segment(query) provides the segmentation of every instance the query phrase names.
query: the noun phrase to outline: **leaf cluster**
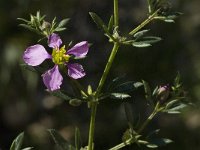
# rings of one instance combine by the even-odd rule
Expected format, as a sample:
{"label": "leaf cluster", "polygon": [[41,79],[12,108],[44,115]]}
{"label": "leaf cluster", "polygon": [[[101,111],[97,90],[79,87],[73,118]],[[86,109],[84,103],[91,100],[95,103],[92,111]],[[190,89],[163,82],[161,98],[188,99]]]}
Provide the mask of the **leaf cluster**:
{"label": "leaf cluster", "polygon": [[164,101],[160,101],[159,97],[161,93],[158,86],[154,89],[152,90],[148,83],[145,81],[139,84],[144,86],[145,96],[147,102],[153,109],[153,111],[146,121],[141,125],[139,129],[137,129],[138,124],[141,124],[139,119],[136,125],[135,122],[134,124],[133,117],[131,107],[127,107],[127,105],[125,105],[125,112],[128,123],[129,128],[124,132],[122,139],[123,142],[128,145],[135,143],[138,145],[144,145],[149,148],[157,148],[161,146],[163,146],[172,142],[173,141],[167,138],[160,138],[156,136],[160,130],[157,130],[151,131],[145,138],[144,135],[141,135],[141,132],[150,120],[158,113],[162,113],[175,114],[179,113],[190,104],[187,102],[187,98],[183,89],[180,77],[180,74],[178,74],[175,79],[173,84],[167,92],[169,92],[165,98]]}
{"label": "leaf cluster", "polygon": [[145,47],[149,47],[153,45],[152,44],[156,43],[162,40],[160,37],[153,36],[149,36],[146,34],[150,31],[148,30],[142,30],[140,31],[139,31],[133,35],[133,39],[125,42],[125,44],[130,44],[135,47],[141,48]]}
{"label": "leaf cluster", "polygon": [[143,81],[144,85],[145,95],[146,98],[148,103],[153,107],[155,107],[159,102],[159,112],[164,112],[172,114],[179,113],[180,113],[181,110],[191,104],[188,101],[186,93],[182,85],[180,78],[180,75],[179,72],[175,79],[173,85],[169,87],[169,93],[165,99],[161,101],[159,98],[160,98],[159,88],[158,85],[153,91],[147,82],[145,81]]}
{"label": "leaf cluster", "polygon": [[158,16],[155,17],[155,19],[161,20],[166,22],[171,23],[175,22],[175,19],[183,13],[178,12],[174,12],[172,11],[172,7],[169,1],[170,0],[147,0],[148,4],[148,8],[149,12],[150,15],[154,13],[155,11],[159,9]]}
{"label": "leaf cluster", "polygon": [[93,20],[96,24],[104,33],[109,39],[110,42],[117,42],[123,45],[131,45],[135,47],[139,47],[139,48],[152,46],[153,43],[156,43],[160,41],[161,39],[160,37],[152,36],[146,36],[149,30],[145,30],[139,31],[132,36],[133,35],[129,35],[125,37],[120,35],[118,27],[115,27],[113,21],[113,16],[111,16],[109,21],[107,25],[104,22],[98,15],[92,12],[90,12],[90,16],[91,16]]}
{"label": "leaf cluster", "polygon": [[165,138],[161,138],[157,137],[157,133],[158,134],[160,130],[159,129],[149,132],[147,136],[145,137],[144,137],[141,135],[140,135],[131,129],[127,129],[124,133],[122,139],[122,140],[126,145],[130,145],[134,143],[135,143],[139,146],[142,146],[143,145],[147,147],[147,148],[151,148],[152,149],[164,146],[173,142],[171,139]]}
{"label": "leaf cluster", "polygon": [[18,20],[22,21],[24,23],[18,25],[21,26],[40,35],[46,37],[47,37],[53,33],[62,31],[66,29],[64,26],[68,23],[69,19],[69,18],[64,19],[57,23],[56,16],[51,22],[47,22],[45,19],[46,16],[45,15],[41,15],[40,12],[41,11],[37,11],[36,15],[30,15],[30,20],[27,20],[22,18],[18,18]]}

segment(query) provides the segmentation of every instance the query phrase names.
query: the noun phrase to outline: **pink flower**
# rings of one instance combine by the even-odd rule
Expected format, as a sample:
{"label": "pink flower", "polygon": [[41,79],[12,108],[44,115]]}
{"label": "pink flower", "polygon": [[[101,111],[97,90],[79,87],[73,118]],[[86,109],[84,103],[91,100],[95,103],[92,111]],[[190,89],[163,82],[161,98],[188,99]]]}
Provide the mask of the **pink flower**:
{"label": "pink flower", "polygon": [[62,85],[63,78],[59,71],[59,65],[62,65],[67,66],[68,70],[68,74],[71,78],[76,79],[77,79],[81,78],[85,76],[85,73],[83,68],[81,64],[75,63],[69,63],[71,56],[73,56],[77,58],[81,58],[85,57],[88,52],[89,48],[88,43],[87,41],[83,41],[77,44],[73,47],[70,49],[66,51],[65,46],[61,47],[59,46],[62,44],[62,40],[60,39],[59,35],[53,33],[53,34],[49,36],[48,41],[48,46],[54,49],[51,56],[42,45],[38,44],[28,47],[24,53],[23,58],[25,62],[26,63],[31,66],[37,66],[41,64],[44,60],[48,59],[52,59],[52,60],[55,64],[55,66],[51,69],[47,71],[42,75],[45,86],[51,91],[57,90],[60,89],[61,83]]}

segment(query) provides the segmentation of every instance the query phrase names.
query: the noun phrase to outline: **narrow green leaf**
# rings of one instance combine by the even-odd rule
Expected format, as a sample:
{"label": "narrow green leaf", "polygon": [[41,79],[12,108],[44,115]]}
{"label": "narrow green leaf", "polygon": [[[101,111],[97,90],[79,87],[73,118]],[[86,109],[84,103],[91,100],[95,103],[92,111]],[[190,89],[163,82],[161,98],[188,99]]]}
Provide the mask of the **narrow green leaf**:
{"label": "narrow green leaf", "polygon": [[152,131],[145,137],[148,139],[157,134],[160,132],[160,129],[157,129]]}
{"label": "narrow green leaf", "polygon": [[176,88],[179,87],[180,87],[181,83],[180,85],[181,77],[181,76],[179,72],[178,72],[174,81],[174,84]]}
{"label": "narrow green leaf", "polygon": [[40,21],[43,21],[46,16],[47,15],[42,15],[44,16],[40,16]]}
{"label": "narrow green leaf", "polygon": [[45,71],[42,67],[38,66],[32,67],[34,66],[30,66],[26,64],[21,64],[19,65],[23,68],[22,69],[30,70],[29,71],[41,74]]}
{"label": "narrow green leaf", "polygon": [[41,33],[37,30],[30,26],[25,24],[20,24],[18,25],[33,32],[38,33],[36,34],[42,35],[42,33]]}
{"label": "narrow green leaf", "polygon": [[66,28],[59,28],[61,27],[57,28],[54,30],[58,32],[66,30]]}
{"label": "narrow green leaf", "polygon": [[175,23],[175,21],[171,19],[164,19],[165,22],[170,23]]}
{"label": "narrow green leaf", "polygon": [[69,99],[69,104],[76,107],[81,105],[82,104],[82,100],[78,99],[71,99],[70,101]]}
{"label": "narrow green leaf", "polygon": [[95,13],[91,12],[89,12],[89,13],[93,20],[97,25],[97,26],[105,31],[109,31],[108,30],[105,24],[101,18]]}
{"label": "narrow green leaf", "polygon": [[136,82],[136,83],[132,81],[127,81],[129,82],[125,82],[120,84],[113,88],[114,93],[115,92],[117,92],[121,93],[122,91],[122,93],[126,92],[130,92],[135,90],[141,86],[144,85],[140,82]]}
{"label": "narrow green leaf", "polygon": [[133,112],[132,109],[133,109],[131,105],[128,103],[124,103],[124,107],[125,113],[128,123],[130,129],[133,130],[134,120]]}
{"label": "narrow green leaf", "polygon": [[59,28],[64,26],[68,23],[70,19],[69,18],[65,18],[67,19],[64,19],[61,21],[60,22],[58,25]]}
{"label": "narrow green leaf", "polygon": [[107,36],[108,37],[110,42],[113,41],[115,41],[116,37],[115,39],[114,36],[110,33],[108,28],[103,21],[96,13],[90,12],[89,13],[91,17],[98,27],[104,31],[105,32],[105,36]]}
{"label": "narrow green leaf", "polygon": [[152,44],[158,42],[162,40],[160,37],[152,36],[147,36],[141,39],[143,40],[141,42]]}
{"label": "narrow green leaf", "polygon": [[38,11],[37,10],[36,17],[39,21],[41,16],[40,14],[40,11]]}
{"label": "narrow green leaf", "polygon": [[179,111],[169,110],[165,110],[163,111],[169,114],[180,114],[182,112]]}
{"label": "narrow green leaf", "polygon": [[122,99],[120,100],[124,99],[132,97],[131,96],[127,94],[123,93],[111,93],[110,96],[110,98],[117,99]]}
{"label": "narrow green leaf", "polygon": [[149,14],[152,14],[152,10],[153,8],[152,4],[152,0],[147,0],[148,6]]}
{"label": "narrow green leaf", "polygon": [[136,38],[140,38],[144,36],[149,30],[144,30],[140,31],[134,34],[135,39]]}
{"label": "narrow green leaf", "polygon": [[60,149],[61,150],[76,150],[73,146],[68,143],[57,131],[53,129],[50,129],[48,130],[54,141],[58,146]]}
{"label": "narrow green leaf", "polygon": [[59,90],[58,90],[51,92],[52,91],[48,91],[50,94],[57,97],[67,101],[71,100],[72,98],[68,96]]}
{"label": "narrow green leaf", "polygon": [[21,149],[23,150],[30,150],[34,148],[35,147],[28,147],[26,148]]}
{"label": "narrow green leaf", "polygon": [[177,18],[177,16],[175,15],[169,15],[165,18],[173,20]]}
{"label": "narrow green leaf", "polygon": [[56,20],[57,18],[55,16],[51,23],[52,25],[56,25]]}
{"label": "narrow green leaf", "polygon": [[20,64],[20,66],[24,69],[26,69],[33,72],[37,72],[34,67],[30,66],[26,64]]}
{"label": "narrow green leaf", "polygon": [[113,28],[114,23],[114,19],[113,14],[110,18],[108,25],[108,31],[110,32]]}
{"label": "narrow green leaf", "polygon": [[143,84],[142,82],[135,82],[134,85],[135,88],[138,88],[144,85]]}
{"label": "narrow green leaf", "polygon": [[171,101],[167,103],[165,109],[169,109],[175,104],[179,101],[179,99],[175,99],[173,100],[169,100]]}
{"label": "narrow green leaf", "polygon": [[24,139],[24,132],[21,133],[16,137],[12,143],[12,144],[10,148],[10,150],[21,150],[22,143]]}
{"label": "narrow green leaf", "polygon": [[111,83],[109,83],[107,90],[108,91],[113,91],[114,88],[120,84],[124,82],[123,81],[125,78],[125,76],[119,76],[121,77],[117,77],[112,80]]}
{"label": "narrow green leaf", "polygon": [[22,18],[17,18],[17,20],[23,21],[23,22],[27,23],[31,22],[27,20]]}
{"label": "narrow green leaf", "polygon": [[187,107],[187,105],[182,103],[177,106],[170,109],[172,111],[178,111]]}
{"label": "narrow green leaf", "polygon": [[134,42],[133,41],[132,46],[140,48],[148,47],[153,46],[151,44],[143,42]]}
{"label": "narrow green leaf", "polygon": [[147,142],[149,142],[146,146],[149,148],[155,148],[159,147],[164,146],[173,142],[171,139],[163,138],[158,138],[154,139],[151,139]]}
{"label": "narrow green leaf", "polygon": [[23,27],[29,30],[38,31],[28,25],[24,24],[19,24],[19,26]]}
{"label": "narrow green leaf", "polygon": [[147,100],[151,100],[152,95],[151,94],[151,89],[149,85],[146,81],[143,80],[144,88],[145,92],[145,96]]}
{"label": "narrow green leaf", "polygon": [[153,148],[157,148],[159,147],[155,144],[151,144],[151,142],[149,145],[149,142],[146,146],[149,148],[155,149]]}
{"label": "narrow green leaf", "polygon": [[157,85],[152,94],[154,97],[158,92],[159,87]]}

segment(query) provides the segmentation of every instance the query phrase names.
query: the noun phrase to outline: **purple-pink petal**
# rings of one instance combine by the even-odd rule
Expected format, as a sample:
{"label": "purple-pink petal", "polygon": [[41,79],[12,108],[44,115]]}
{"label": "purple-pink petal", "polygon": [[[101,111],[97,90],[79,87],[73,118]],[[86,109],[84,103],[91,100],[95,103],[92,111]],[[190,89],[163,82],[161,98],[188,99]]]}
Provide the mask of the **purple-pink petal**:
{"label": "purple-pink petal", "polygon": [[45,85],[50,91],[54,91],[60,89],[61,83],[62,85],[63,78],[59,71],[58,65],[56,65],[50,70],[49,70],[42,75],[43,79],[43,81]]}
{"label": "purple-pink petal", "polygon": [[51,55],[49,54],[48,53],[42,45],[36,44],[38,45],[34,45],[27,48],[23,55],[23,59],[25,62],[26,63],[29,65],[34,66],[40,65],[45,59],[47,59],[51,58]]}
{"label": "purple-pink petal", "polygon": [[74,64],[69,63],[67,64],[68,70],[68,75],[74,79],[78,79],[84,77],[86,75],[82,66],[83,65],[81,65],[77,63],[72,63]]}
{"label": "purple-pink petal", "polygon": [[54,33],[52,34],[48,37],[48,46],[55,49],[59,49],[59,48],[62,43],[62,41],[59,35]]}
{"label": "purple-pink petal", "polygon": [[86,41],[82,41],[84,42],[81,42],[77,44],[73,47],[67,51],[67,54],[70,54],[75,56],[76,57],[80,58],[85,57],[88,52],[89,48],[88,42]]}

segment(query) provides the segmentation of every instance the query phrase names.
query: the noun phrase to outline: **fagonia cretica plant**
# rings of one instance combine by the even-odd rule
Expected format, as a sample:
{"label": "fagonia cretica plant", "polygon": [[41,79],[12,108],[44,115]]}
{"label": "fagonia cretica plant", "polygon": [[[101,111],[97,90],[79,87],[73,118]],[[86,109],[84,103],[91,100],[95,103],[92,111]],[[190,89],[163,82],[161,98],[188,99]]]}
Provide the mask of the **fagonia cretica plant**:
{"label": "fagonia cretica plant", "polygon": [[[175,20],[181,13],[171,11],[169,0],[147,0],[148,15],[146,19],[137,26],[132,29],[128,34],[120,30],[119,17],[119,4],[118,0],[113,0],[113,12],[108,23],[105,23],[95,12],[89,12],[92,19],[107,38],[109,43],[113,45],[111,52],[106,65],[96,89],[89,84],[86,88],[79,83],[79,78],[87,77],[82,65],[76,62],[76,59],[84,59],[92,48],[88,43],[91,41],[84,40],[74,45],[70,44],[64,45],[58,33],[65,30],[65,26],[69,19],[65,19],[59,22],[55,18],[50,22],[46,21],[45,16],[41,16],[39,10],[36,15],[30,15],[30,20],[19,18],[18,19],[23,22],[20,26],[24,27],[40,35],[39,43],[42,40],[46,40],[48,46],[37,43],[37,44],[30,46],[24,51],[23,58],[24,63],[22,66],[30,70],[37,70],[36,66],[41,66],[42,63],[47,60],[51,60],[50,67],[42,69],[41,75],[44,84],[48,92],[53,95],[66,100],[73,106],[77,106],[85,102],[90,110],[90,119],[88,135],[88,141],[87,145],[83,145],[77,144],[80,138],[79,129],[76,129],[75,138],[75,144],[69,144],[55,129],[48,129],[55,142],[61,150],[93,150],[98,149],[98,145],[96,145],[94,140],[95,134],[95,126],[97,110],[99,104],[104,102],[107,98],[122,100],[127,99],[127,102],[131,97],[130,93],[131,93],[139,88],[144,88],[144,98],[147,99],[148,106],[152,110],[147,118],[142,119],[138,122],[139,126],[135,126],[131,121],[128,109],[130,108],[125,107],[128,124],[128,128],[123,133],[122,141],[110,148],[106,147],[103,149],[116,150],[121,149],[127,146],[132,145],[139,146],[142,150],[144,145],[148,148],[156,148],[172,142],[171,139],[155,137],[159,130],[150,131],[148,135],[144,130],[155,116],[159,113],[164,113],[175,114],[180,113],[180,110],[184,108],[189,104],[186,97],[180,78],[180,74],[178,74],[173,83],[171,83],[164,85],[159,85],[152,89],[148,82],[143,80],[138,82],[128,81],[123,77],[118,77],[110,81],[107,80],[118,51],[120,50],[121,46],[131,46],[136,49],[138,48],[149,47],[153,44],[159,42],[162,38],[154,36],[149,36],[150,30],[145,26],[154,21],[159,20],[168,23],[175,22]],[[75,84],[79,90],[78,95],[72,95],[62,87],[63,76],[70,78]],[[21,148],[24,135],[22,132],[13,142],[10,149]],[[32,147],[28,147],[27,149],[32,149]]]}

